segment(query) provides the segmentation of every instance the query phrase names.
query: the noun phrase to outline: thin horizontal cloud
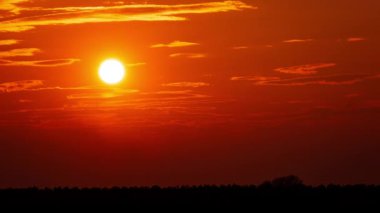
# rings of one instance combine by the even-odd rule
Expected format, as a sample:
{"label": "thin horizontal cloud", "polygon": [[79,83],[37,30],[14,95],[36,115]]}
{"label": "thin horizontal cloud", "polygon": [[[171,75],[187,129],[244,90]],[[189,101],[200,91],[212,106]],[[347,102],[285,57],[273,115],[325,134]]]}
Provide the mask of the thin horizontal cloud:
{"label": "thin horizontal cloud", "polygon": [[34,102],[32,100],[26,99],[19,99],[18,102],[21,103],[29,103]]}
{"label": "thin horizontal cloud", "polygon": [[359,42],[364,41],[367,39],[360,37],[350,37],[352,38],[347,38],[347,40],[345,41],[350,42]]}
{"label": "thin horizontal cloud", "polygon": [[146,64],[145,62],[140,62],[138,63],[134,63],[126,64],[127,67],[135,67],[147,65]]}
{"label": "thin horizontal cloud", "polygon": [[133,99],[127,100],[122,100],[115,102],[111,102],[105,103],[104,102],[105,106],[116,107],[132,107],[138,109],[157,109],[166,107],[171,108],[175,108],[180,106],[184,107],[184,105],[194,105],[194,100],[198,100],[197,104],[201,103],[201,100],[208,101],[210,96],[202,94],[196,93],[190,90],[173,90],[171,91],[163,91],[151,92],[139,93],[139,97]]}
{"label": "thin horizontal cloud", "polygon": [[309,104],[313,102],[310,100],[290,100],[286,102],[289,104],[296,104],[294,105],[301,104]]}
{"label": "thin horizontal cloud", "polygon": [[[82,87],[44,87],[42,84],[42,88],[38,86],[27,89],[27,93],[15,94],[4,96],[0,96],[1,100],[11,100],[15,106],[9,107],[4,107],[0,121],[0,126],[7,125],[17,125],[30,126],[44,128],[59,128],[71,126],[74,123],[87,126],[122,125],[125,127],[144,127],[172,125],[193,126],[206,125],[212,123],[221,123],[226,122],[224,113],[221,113],[216,110],[216,105],[230,101],[223,98],[212,97],[208,94],[199,93],[186,88],[177,90],[170,89],[161,91],[148,91],[140,92],[136,90],[110,88],[109,86],[99,87],[86,86]],[[54,102],[51,102],[51,97],[54,97]],[[39,122],[35,122],[36,115]]]}
{"label": "thin horizontal cloud", "polygon": [[[62,92],[67,93],[66,98],[68,100],[91,99],[107,99],[125,96],[125,95],[130,94],[138,93],[141,91],[134,89],[118,89],[106,87],[86,86],[75,86],[71,87],[53,86],[44,86],[42,81],[38,82],[33,80],[29,80],[27,81],[7,82],[0,84],[3,85],[3,91],[0,87],[0,92],[17,92],[21,91],[36,92],[41,92],[46,91],[53,92],[55,91],[60,93]],[[22,89],[14,89],[16,85],[21,85],[17,87]]]}
{"label": "thin horizontal cloud", "polygon": [[172,53],[174,54],[170,54],[169,57],[174,58],[178,58],[180,57],[194,59],[203,58],[207,57],[207,55],[203,53]]}
{"label": "thin horizontal cloud", "polygon": [[7,93],[23,91],[38,87],[43,86],[43,81],[39,80],[23,80],[25,81],[20,81],[8,82],[0,83],[0,93]]}
{"label": "thin horizontal cloud", "polygon": [[28,91],[33,92],[37,91],[56,90],[71,90],[75,91],[80,90],[80,91],[89,90],[102,90],[98,88],[88,87],[58,87],[60,86],[52,87],[48,87],[44,86],[44,82],[41,80],[23,80],[21,81],[6,82],[0,83],[0,93],[8,93],[13,92]]}
{"label": "thin horizontal cloud", "polygon": [[33,56],[37,53],[41,52],[41,50],[37,48],[22,48],[18,49],[15,49],[7,51],[0,51],[0,58],[18,57],[19,56]]}
{"label": "thin horizontal cloud", "polygon": [[205,82],[175,82],[173,83],[168,83],[162,84],[162,86],[167,87],[190,87],[194,88],[205,87],[210,86],[210,84]]}
{"label": "thin horizontal cloud", "polygon": [[305,43],[314,41],[314,39],[291,39],[289,40],[285,40],[282,42],[287,43]]}
{"label": "thin horizontal cloud", "polygon": [[163,91],[158,91],[142,93],[142,94],[147,95],[174,95],[172,94],[177,95],[181,95],[190,94],[194,91],[190,90],[161,90]]}
{"label": "thin horizontal cloud", "polygon": [[9,59],[7,58],[20,57],[29,57],[33,56],[38,53],[42,52],[40,49],[36,48],[22,48],[18,49],[14,49],[6,51],[0,51],[0,66],[20,66],[41,67],[54,67],[70,65],[81,60],[73,58],[62,59],[58,59],[38,60],[23,60]]}
{"label": "thin horizontal cloud", "polygon": [[334,63],[320,63],[318,64],[308,64],[304,65],[287,67],[279,68],[275,69],[275,71],[282,73],[290,74],[309,75],[318,73],[318,71],[319,69],[328,68],[336,66],[336,64]]}
{"label": "thin horizontal cloud", "polygon": [[81,60],[79,59],[69,58],[67,59],[62,59],[42,60],[38,60],[24,61],[10,60],[6,60],[0,59],[0,66],[21,66],[40,67],[54,67],[65,66],[73,64]]}
{"label": "thin horizontal cloud", "polygon": [[[147,128],[151,127],[180,125],[181,126],[198,126],[226,122],[226,115],[217,112],[215,105],[226,101],[224,100],[216,100],[210,96],[194,93],[190,91],[184,92],[179,91],[178,93],[151,93],[135,95],[133,99],[122,97],[117,97],[100,101],[96,99],[74,99],[63,102],[64,106],[59,105],[34,107],[33,102],[27,105],[20,104],[21,108],[3,113],[7,115],[0,118],[0,126],[5,125],[23,125],[44,128],[58,128],[67,127],[75,123],[84,125],[88,127],[95,127],[111,125],[121,125],[125,127],[137,128],[142,127]],[[37,115],[40,122],[27,122],[32,119]],[[21,116],[24,119],[16,119]],[[145,115],[149,114],[148,119]]]}
{"label": "thin horizontal cloud", "polygon": [[7,46],[17,44],[19,43],[19,40],[11,39],[7,39],[9,40],[0,40],[0,46]]}
{"label": "thin horizontal cloud", "polygon": [[247,49],[250,47],[246,46],[236,46],[231,48],[234,50],[240,50]]}
{"label": "thin horizontal cloud", "polygon": [[[19,32],[33,29],[38,26],[65,25],[77,24],[115,22],[142,21],[183,21],[188,19],[184,15],[197,14],[203,14],[224,12],[233,11],[239,11],[245,9],[258,9],[240,1],[224,1],[222,2],[209,2],[189,4],[170,5],[152,4],[134,4],[112,5],[84,7],[67,7],[55,8],[33,7],[29,8],[25,7],[19,7],[14,4],[4,4],[0,9],[12,11],[13,15],[21,13],[19,16],[12,16],[12,19],[6,21],[0,22],[0,31],[7,32]],[[24,11],[34,15],[29,15],[23,14]]]}
{"label": "thin horizontal cloud", "polygon": [[246,81],[261,82],[276,81],[281,79],[279,77],[263,76],[234,76],[236,77],[231,77],[230,81]]}
{"label": "thin horizontal cloud", "polygon": [[153,48],[161,48],[165,47],[172,48],[179,47],[183,47],[196,46],[200,44],[198,43],[191,42],[179,41],[174,41],[169,43],[165,43],[155,44],[150,47]]}
{"label": "thin horizontal cloud", "polygon": [[128,89],[130,90],[119,90],[115,91],[91,92],[75,94],[68,95],[67,98],[67,99],[71,100],[82,99],[107,99],[119,97],[126,95],[126,94],[137,93],[140,91],[138,90]]}
{"label": "thin horizontal cloud", "polygon": [[296,86],[319,85],[337,86],[342,85],[351,85],[362,82],[367,80],[380,79],[380,74],[338,74],[336,75],[317,76],[301,77],[285,78],[262,76],[246,76],[232,77],[231,80],[236,81],[251,81],[254,85],[267,86]]}
{"label": "thin horizontal cloud", "polygon": [[[127,94],[139,92],[138,90],[132,89],[117,89],[108,87],[94,86],[74,86],[70,87],[56,86],[41,86],[37,87],[27,89],[32,92],[37,91],[47,91],[51,90],[64,91],[73,91],[75,92],[80,91],[80,94],[88,93],[88,94],[92,93],[96,94],[105,93],[110,93],[110,92],[122,94]],[[76,92],[74,95],[77,94]],[[11,83],[13,82],[8,82]]]}

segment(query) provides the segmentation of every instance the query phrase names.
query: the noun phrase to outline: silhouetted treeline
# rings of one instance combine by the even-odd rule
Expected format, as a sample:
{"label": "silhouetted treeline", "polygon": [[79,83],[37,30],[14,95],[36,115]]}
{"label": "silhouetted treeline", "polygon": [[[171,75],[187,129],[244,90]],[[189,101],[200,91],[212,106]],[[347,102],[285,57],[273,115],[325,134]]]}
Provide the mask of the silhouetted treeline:
{"label": "silhouetted treeline", "polygon": [[33,206],[71,206],[78,205],[91,207],[110,206],[127,209],[134,208],[144,209],[145,208],[167,208],[181,210],[187,209],[208,208],[216,210],[229,209],[248,209],[252,210],[259,209],[293,209],[304,210],[309,213],[312,210],[326,210],[331,207],[344,209],[353,208],[367,209],[371,208],[376,209],[380,209],[380,186],[370,185],[347,185],[343,186],[337,185],[320,186],[314,187],[304,185],[300,179],[295,176],[289,176],[287,177],[279,178],[269,181],[257,186],[253,185],[247,186],[232,185],[218,186],[188,186],[161,188],[157,186],[150,187],[106,188],[65,188],[43,189],[34,188],[22,189],[6,189],[0,190],[0,203],[2,206],[6,205],[35,207]]}

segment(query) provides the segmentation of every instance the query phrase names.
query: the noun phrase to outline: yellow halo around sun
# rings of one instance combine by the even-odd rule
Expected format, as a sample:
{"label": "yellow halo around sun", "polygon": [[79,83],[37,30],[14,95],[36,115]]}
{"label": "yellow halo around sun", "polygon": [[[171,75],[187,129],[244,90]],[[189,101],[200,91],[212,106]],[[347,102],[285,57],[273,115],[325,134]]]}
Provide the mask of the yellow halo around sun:
{"label": "yellow halo around sun", "polygon": [[126,71],[124,65],[119,60],[115,59],[108,59],[104,61],[103,61],[100,66],[98,72],[100,78],[104,83],[112,85],[120,83],[124,78],[126,74]]}

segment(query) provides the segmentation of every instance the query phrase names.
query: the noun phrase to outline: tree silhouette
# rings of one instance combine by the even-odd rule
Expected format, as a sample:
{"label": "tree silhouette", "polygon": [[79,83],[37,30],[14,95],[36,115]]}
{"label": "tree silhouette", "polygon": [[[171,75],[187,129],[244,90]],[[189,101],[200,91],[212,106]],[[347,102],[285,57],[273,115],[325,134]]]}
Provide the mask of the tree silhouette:
{"label": "tree silhouette", "polygon": [[380,195],[380,186],[370,185],[350,185],[344,186],[331,184],[327,186],[318,186],[314,187],[305,185],[299,177],[292,175],[278,178],[265,182],[259,186],[251,185],[247,186],[231,185],[218,186],[214,185],[202,186],[162,187],[158,186],[146,187],[133,187],[127,188],[123,187],[103,188],[66,188],[68,187],[49,189],[50,188],[41,189],[37,188],[19,189],[6,189],[0,190],[0,203],[3,207],[5,205],[18,206],[75,206],[80,205],[89,207],[106,206],[121,206],[127,210],[135,208],[147,208],[151,207],[160,208],[169,208],[179,210],[185,207],[194,209],[209,208],[221,210],[231,209],[235,210],[240,209],[245,209],[256,211],[262,208],[269,210],[276,209],[307,210],[311,207],[315,210],[325,210],[331,208],[341,208],[365,207],[379,209]]}
{"label": "tree silhouette", "polygon": [[296,188],[304,186],[303,181],[298,177],[294,175],[290,175],[288,176],[277,178],[275,178],[271,183],[274,188],[281,188],[285,189],[292,188]]}

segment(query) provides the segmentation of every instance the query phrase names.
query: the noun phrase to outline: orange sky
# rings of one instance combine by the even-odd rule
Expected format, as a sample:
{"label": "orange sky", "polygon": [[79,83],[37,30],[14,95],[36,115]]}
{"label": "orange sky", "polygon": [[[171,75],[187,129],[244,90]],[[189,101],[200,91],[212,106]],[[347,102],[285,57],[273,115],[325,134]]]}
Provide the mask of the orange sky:
{"label": "orange sky", "polygon": [[[380,41],[380,0],[329,0],[311,1],[297,0],[281,1],[275,0],[211,1],[189,0],[138,0],[132,1],[106,0],[1,0],[0,8],[0,187],[49,186],[177,185],[182,184],[248,184],[294,173],[310,184],[331,183],[380,183],[379,163],[380,137]],[[97,70],[100,63],[107,58],[118,58],[129,68],[127,77],[120,85],[108,86],[98,79]]]}

